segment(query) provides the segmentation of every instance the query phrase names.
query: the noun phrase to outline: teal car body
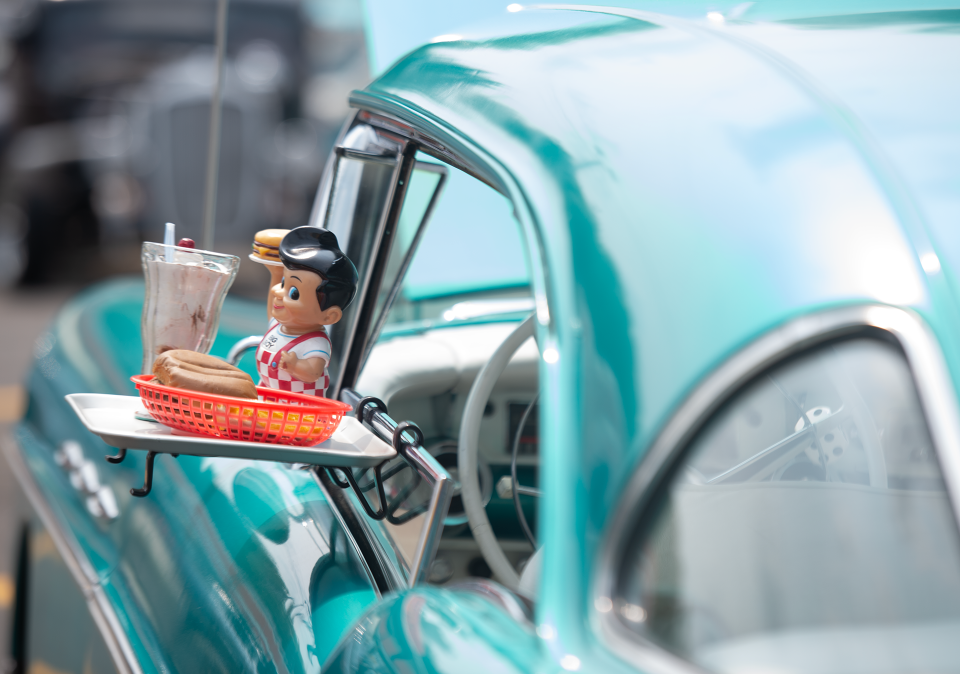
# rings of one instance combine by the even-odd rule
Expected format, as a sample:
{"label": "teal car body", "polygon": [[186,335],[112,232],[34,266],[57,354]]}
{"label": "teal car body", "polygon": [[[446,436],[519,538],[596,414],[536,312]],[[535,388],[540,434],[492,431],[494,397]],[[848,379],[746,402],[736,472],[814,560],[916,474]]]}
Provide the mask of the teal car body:
{"label": "teal car body", "polygon": [[[636,507],[631,490],[663,442],[684,445],[690,438],[676,430],[691,403],[712,415],[731,394],[705,386],[771,337],[807,345],[836,312],[893,308],[912,318],[935,346],[936,403],[917,371],[922,360],[906,345],[948,490],[956,494],[958,389],[960,370],[960,90],[950,85],[960,51],[960,9],[851,5],[847,9],[759,2],[746,8],[683,5],[674,15],[629,8],[543,7],[505,13],[497,27],[415,48],[351,99],[361,122],[413,141],[419,148],[508,198],[523,242],[536,321],[540,456],[538,542],[544,553],[533,604],[485,588],[385,585],[368,550],[313,472],[269,464],[189,457],[159,459],[156,493],[146,500],[120,499],[120,517],[107,525],[93,517],[53,456],[61,441],[77,438],[88,458],[113,451],[85,432],[61,399],[75,391],[128,392],[139,362],[138,323],[141,286],[120,281],[80,295],[60,317],[30,379],[30,406],[11,453],[39,515],[29,532],[47,531],[82,562],[80,604],[100,621],[55,663],[49,634],[27,614],[25,652],[67,672],[90,657],[148,671],[318,671],[425,672],[500,671],[658,671],[683,667],[652,638],[633,659],[605,627],[611,599],[603,593],[623,516]],[[238,338],[261,331],[259,304],[227,304],[214,354],[223,355]],[[29,601],[55,603],[39,580],[53,561],[33,555],[27,579]],[[100,469],[101,479],[120,486],[135,482],[142,463]]]}

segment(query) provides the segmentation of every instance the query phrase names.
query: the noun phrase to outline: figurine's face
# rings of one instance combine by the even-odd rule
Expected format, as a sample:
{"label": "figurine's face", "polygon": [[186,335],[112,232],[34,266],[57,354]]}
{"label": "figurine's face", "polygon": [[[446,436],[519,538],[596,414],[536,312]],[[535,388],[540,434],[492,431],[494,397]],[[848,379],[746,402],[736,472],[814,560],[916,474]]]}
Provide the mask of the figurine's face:
{"label": "figurine's face", "polygon": [[318,329],[321,326],[335,324],[343,316],[340,307],[331,307],[322,312],[318,302],[316,291],[322,280],[321,276],[314,272],[297,269],[293,270],[284,268],[283,278],[279,284],[273,286],[271,290],[271,303],[273,315],[289,334],[300,334]]}

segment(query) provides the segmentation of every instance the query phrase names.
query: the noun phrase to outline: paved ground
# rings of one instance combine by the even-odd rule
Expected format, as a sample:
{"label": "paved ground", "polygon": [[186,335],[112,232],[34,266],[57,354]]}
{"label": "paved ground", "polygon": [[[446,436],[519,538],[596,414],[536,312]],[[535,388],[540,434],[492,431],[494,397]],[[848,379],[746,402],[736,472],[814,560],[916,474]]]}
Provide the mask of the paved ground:
{"label": "paved ground", "polygon": [[[76,288],[54,287],[40,290],[0,291],[0,361],[0,438],[4,437],[23,412],[23,393],[21,384],[33,360],[33,346],[35,338],[45,329],[64,302],[76,292]],[[4,671],[5,660],[9,651],[10,617],[13,606],[13,564],[18,532],[16,524],[21,518],[16,509],[18,488],[5,461],[0,457],[0,672]]]}

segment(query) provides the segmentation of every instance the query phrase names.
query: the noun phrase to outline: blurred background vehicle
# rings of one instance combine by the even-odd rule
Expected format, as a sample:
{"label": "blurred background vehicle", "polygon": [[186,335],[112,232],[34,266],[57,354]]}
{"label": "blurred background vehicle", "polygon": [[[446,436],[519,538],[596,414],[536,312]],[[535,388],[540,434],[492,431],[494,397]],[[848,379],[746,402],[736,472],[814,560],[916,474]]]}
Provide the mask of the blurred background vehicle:
{"label": "blurred background vehicle", "polygon": [[[138,271],[140,241],[160,238],[164,222],[176,222],[179,235],[200,240],[210,101],[215,73],[214,32],[216,3],[212,0],[143,1],[77,0],[68,2],[35,2],[7,8],[0,58],[0,279],[4,284],[94,280],[109,273]],[[347,111],[345,93],[368,80],[359,3],[324,0],[237,0],[229,3],[216,226],[217,248],[225,252],[243,253],[256,229],[305,225],[323,161]]]}

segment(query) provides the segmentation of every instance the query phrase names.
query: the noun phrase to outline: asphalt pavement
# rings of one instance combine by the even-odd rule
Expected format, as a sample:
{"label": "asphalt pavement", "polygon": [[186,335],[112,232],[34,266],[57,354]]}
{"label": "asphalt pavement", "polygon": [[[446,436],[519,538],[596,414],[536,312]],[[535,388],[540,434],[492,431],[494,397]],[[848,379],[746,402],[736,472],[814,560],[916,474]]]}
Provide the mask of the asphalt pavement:
{"label": "asphalt pavement", "polygon": [[[33,361],[34,341],[48,326],[64,302],[78,290],[73,287],[54,286],[42,289],[0,290],[0,406],[0,443],[6,437],[22,414],[24,404],[23,381]],[[10,618],[13,609],[14,591],[14,564],[19,532],[19,524],[24,514],[18,511],[18,487],[5,460],[0,457],[0,672],[4,671],[5,661],[9,652]]]}

